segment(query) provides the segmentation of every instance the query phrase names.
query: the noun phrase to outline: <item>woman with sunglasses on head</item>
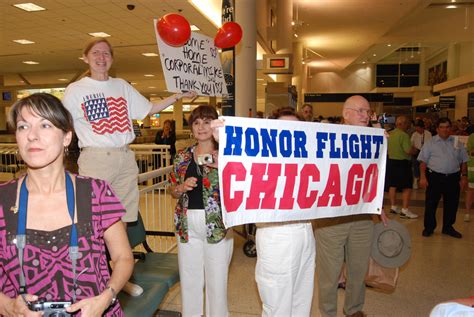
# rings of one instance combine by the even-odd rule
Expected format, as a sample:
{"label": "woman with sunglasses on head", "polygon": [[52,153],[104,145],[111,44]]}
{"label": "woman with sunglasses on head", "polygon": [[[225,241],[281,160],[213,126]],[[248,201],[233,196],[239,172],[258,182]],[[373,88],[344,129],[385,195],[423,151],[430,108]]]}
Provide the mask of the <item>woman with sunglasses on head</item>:
{"label": "woman with sunglasses on head", "polygon": [[217,119],[217,112],[212,106],[202,105],[193,110],[188,120],[197,143],[177,153],[171,175],[171,193],[178,201],[175,211],[175,223],[178,242],[178,253],[182,303],[182,313],[184,317],[204,315],[203,310],[203,290],[205,287],[206,300],[205,316],[225,317],[229,315],[227,304],[227,291],[228,269],[231,260],[233,248],[233,240],[232,231],[225,229],[222,218],[219,191],[219,181],[217,167],[217,145],[213,137],[213,131],[211,127],[211,121]]}
{"label": "woman with sunglasses on head", "polygon": [[[74,175],[64,169],[64,153],[71,140],[73,128],[71,115],[56,97],[48,94],[34,94],[16,102],[10,111],[9,123],[15,130],[19,153],[27,167],[26,174],[0,186],[0,316],[42,316],[42,312],[32,312],[27,304],[41,299],[47,302],[65,301],[72,304],[65,309],[68,313],[78,312],[77,316],[123,316],[123,312],[115,297],[131,275],[133,267],[133,257],[121,219],[125,210],[111,188],[105,181]],[[105,251],[106,246],[109,251],[114,270],[110,276]],[[41,306],[40,301],[35,306]]]}

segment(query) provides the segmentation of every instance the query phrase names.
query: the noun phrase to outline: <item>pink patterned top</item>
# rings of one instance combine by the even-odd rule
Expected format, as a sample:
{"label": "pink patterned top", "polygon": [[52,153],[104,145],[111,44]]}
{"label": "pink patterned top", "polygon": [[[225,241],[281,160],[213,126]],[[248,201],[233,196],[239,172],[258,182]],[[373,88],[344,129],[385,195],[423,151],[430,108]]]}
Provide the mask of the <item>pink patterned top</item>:
{"label": "pink patterned top", "polygon": [[[85,270],[78,278],[78,287],[76,291],[77,301],[98,295],[104,290],[110,278],[105,250],[104,232],[113,224],[121,219],[125,212],[124,208],[108,184],[104,181],[80,176],[76,176],[76,201],[78,222],[77,226],[80,257],[77,262],[77,274]],[[71,295],[73,291],[73,275],[68,254],[70,226],[51,231],[44,231],[27,229],[27,239],[25,248],[23,269],[25,275],[27,292],[48,300],[71,300]],[[16,201],[18,180],[13,180],[0,186],[0,291],[11,298],[17,297],[19,288],[19,272],[20,268],[16,247],[13,243],[17,232],[18,213],[13,212]],[[125,316],[118,302],[105,311],[103,316]],[[80,312],[75,316],[81,316]]]}

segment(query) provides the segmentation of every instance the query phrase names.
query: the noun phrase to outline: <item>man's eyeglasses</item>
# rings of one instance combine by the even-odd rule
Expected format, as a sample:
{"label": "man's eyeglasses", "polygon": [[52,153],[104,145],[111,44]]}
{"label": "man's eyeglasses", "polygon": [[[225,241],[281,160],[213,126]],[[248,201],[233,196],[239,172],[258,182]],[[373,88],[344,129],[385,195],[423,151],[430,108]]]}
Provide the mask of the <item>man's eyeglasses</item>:
{"label": "man's eyeglasses", "polygon": [[349,108],[345,108],[347,109],[355,111],[360,115],[368,114],[366,115],[370,117],[375,113],[370,109],[361,109]]}

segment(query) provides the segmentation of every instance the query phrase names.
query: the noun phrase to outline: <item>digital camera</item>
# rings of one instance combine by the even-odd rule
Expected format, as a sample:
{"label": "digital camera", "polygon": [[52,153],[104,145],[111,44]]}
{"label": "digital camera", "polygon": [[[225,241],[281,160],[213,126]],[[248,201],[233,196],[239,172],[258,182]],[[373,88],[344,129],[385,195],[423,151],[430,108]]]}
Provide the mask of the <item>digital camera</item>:
{"label": "digital camera", "polygon": [[73,316],[67,312],[66,312],[65,308],[71,305],[71,301],[45,301],[44,299],[40,299],[35,302],[31,302],[28,306],[31,311],[42,311],[44,317],[60,317]]}
{"label": "digital camera", "polygon": [[203,155],[198,155],[197,157],[197,161],[198,165],[204,165],[213,163],[213,158],[211,154],[205,154]]}

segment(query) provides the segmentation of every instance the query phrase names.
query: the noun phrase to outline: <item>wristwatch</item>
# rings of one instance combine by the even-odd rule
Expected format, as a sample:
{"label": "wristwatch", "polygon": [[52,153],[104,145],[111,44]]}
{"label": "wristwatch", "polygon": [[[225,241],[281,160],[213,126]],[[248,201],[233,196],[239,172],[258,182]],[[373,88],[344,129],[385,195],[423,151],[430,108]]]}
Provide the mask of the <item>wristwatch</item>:
{"label": "wristwatch", "polygon": [[117,300],[117,296],[116,292],[111,286],[107,286],[106,289],[109,289],[111,291],[112,295],[112,299],[110,305],[114,305],[115,304]]}

